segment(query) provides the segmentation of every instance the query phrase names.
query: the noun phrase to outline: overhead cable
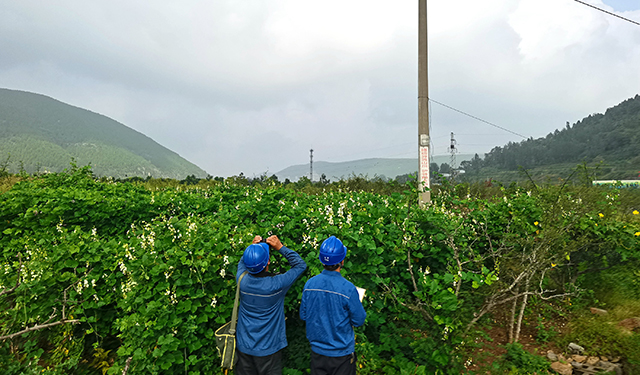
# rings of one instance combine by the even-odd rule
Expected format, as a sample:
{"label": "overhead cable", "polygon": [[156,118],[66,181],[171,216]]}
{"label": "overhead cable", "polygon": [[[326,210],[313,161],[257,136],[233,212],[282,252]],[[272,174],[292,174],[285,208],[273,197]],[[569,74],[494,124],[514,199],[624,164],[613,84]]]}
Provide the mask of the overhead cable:
{"label": "overhead cable", "polygon": [[597,7],[579,0],[573,0],[579,3],[590,7],[600,11],[619,18],[637,25],[640,26],[640,23],[637,22],[626,18],[616,14]]}
{"label": "overhead cable", "polygon": [[439,102],[430,98],[428,98],[428,100],[445,107],[477,120],[502,130],[518,136],[524,138],[522,139],[527,139],[527,137],[523,135],[510,130],[482,119],[478,117],[474,116],[462,111],[447,105]]}

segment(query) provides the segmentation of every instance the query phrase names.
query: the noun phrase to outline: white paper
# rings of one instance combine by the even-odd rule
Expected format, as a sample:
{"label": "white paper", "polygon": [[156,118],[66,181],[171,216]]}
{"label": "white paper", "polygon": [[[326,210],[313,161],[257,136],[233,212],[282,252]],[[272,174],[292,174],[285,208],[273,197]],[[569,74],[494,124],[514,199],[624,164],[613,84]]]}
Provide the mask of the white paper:
{"label": "white paper", "polygon": [[358,287],[356,287],[357,291],[359,295],[360,302],[362,302],[365,294],[366,293],[366,289]]}

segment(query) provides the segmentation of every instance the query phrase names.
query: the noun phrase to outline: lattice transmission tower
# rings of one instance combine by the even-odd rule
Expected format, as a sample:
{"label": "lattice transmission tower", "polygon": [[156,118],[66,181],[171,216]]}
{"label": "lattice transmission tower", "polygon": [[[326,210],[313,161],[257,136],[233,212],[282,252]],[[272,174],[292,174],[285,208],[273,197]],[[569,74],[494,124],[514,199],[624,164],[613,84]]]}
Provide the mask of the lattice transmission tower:
{"label": "lattice transmission tower", "polygon": [[457,146],[456,148],[457,143],[455,139],[454,134],[455,133],[451,132],[451,141],[449,150],[450,154],[450,175],[452,179],[454,178],[457,170],[456,161]]}
{"label": "lattice transmission tower", "polygon": [[312,183],[313,181],[313,149],[310,149],[310,173],[309,178]]}

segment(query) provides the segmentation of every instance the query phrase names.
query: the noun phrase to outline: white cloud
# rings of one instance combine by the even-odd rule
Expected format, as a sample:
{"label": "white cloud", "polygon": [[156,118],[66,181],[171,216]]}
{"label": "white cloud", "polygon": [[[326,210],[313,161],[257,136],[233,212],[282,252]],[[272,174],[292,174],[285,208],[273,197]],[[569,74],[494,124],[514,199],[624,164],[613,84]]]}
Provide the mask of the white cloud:
{"label": "white cloud", "polygon": [[381,48],[386,44],[390,42],[397,29],[403,28],[404,14],[411,12],[410,2],[403,2],[391,3],[383,1],[354,0],[350,1],[332,0],[317,2],[310,2],[291,0],[283,0],[278,2],[277,9],[269,17],[266,25],[266,29],[275,47],[286,58],[303,58],[324,51],[346,52],[358,54],[372,52]]}
{"label": "white cloud", "polygon": [[[370,157],[413,157],[417,129],[417,2],[410,0],[393,2],[354,0],[315,2],[289,0],[145,2],[68,0],[51,3],[25,0],[0,4],[0,86],[37,92],[111,117],[147,135],[215,175],[273,173],[292,164],[307,163],[309,147],[315,149],[316,160],[336,161]],[[595,112],[600,112],[638,93],[640,73],[640,28],[570,0],[461,0],[457,1],[429,0],[430,96],[434,99],[527,136],[538,137]],[[460,153],[488,152],[491,148],[520,138],[432,103],[432,135],[435,153],[446,152],[451,131],[457,134]],[[625,17],[640,19],[640,10],[624,12]],[[599,0],[590,2],[611,11],[615,10]]]}
{"label": "white cloud", "polygon": [[521,39],[518,48],[525,60],[535,60],[543,63],[547,60],[555,60],[568,49],[580,49],[593,43],[594,38],[599,38],[605,33],[609,23],[604,14],[595,11],[578,3],[566,1],[562,2],[551,0],[523,0],[515,12],[509,16],[509,23]]}

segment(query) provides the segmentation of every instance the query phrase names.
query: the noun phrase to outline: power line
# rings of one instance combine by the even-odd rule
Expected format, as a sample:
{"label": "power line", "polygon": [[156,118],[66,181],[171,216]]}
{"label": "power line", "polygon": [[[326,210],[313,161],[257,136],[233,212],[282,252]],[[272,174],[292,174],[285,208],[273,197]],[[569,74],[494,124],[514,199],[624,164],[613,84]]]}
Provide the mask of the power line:
{"label": "power line", "polygon": [[579,3],[590,7],[600,11],[619,18],[632,23],[640,26],[640,23],[637,22],[626,18],[621,16],[605,10],[592,5],[579,0],[573,0]]}
{"label": "power line", "polygon": [[462,111],[447,105],[439,102],[430,98],[428,98],[430,102],[431,101],[445,107],[477,120],[485,123],[492,126],[515,135],[522,137],[523,139],[527,139],[527,137],[523,135],[510,130],[492,123],[475,116],[474,116]]}

